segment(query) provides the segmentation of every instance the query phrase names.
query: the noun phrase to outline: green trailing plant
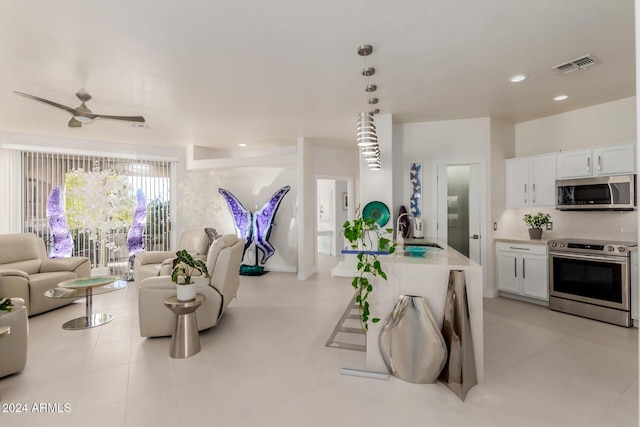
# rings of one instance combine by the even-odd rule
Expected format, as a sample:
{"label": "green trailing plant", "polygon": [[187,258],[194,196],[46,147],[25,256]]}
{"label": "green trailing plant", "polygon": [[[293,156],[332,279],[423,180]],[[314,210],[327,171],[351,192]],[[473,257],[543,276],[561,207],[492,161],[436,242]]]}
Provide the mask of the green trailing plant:
{"label": "green trailing plant", "polygon": [[[390,228],[382,230],[373,218],[366,219],[361,216],[358,208],[353,222],[347,221],[343,224],[343,235],[349,242],[352,250],[358,250],[357,259],[357,272],[351,283],[358,293],[356,298],[359,308],[361,325],[364,330],[368,331],[368,324],[371,314],[368,299],[374,290],[375,278],[379,277],[387,281],[387,276],[383,269],[380,261],[376,252],[387,252],[391,254],[395,251],[396,245],[394,241],[385,237],[383,232],[390,233],[394,230]],[[371,318],[372,323],[378,323],[380,318]]]}
{"label": "green trailing plant", "polygon": [[[185,284],[186,285],[193,283],[191,279],[193,274],[198,273],[208,277],[207,265],[201,260],[194,259],[186,250],[180,250],[176,252],[176,257],[173,261],[173,268],[171,276],[172,281],[179,285]],[[184,281],[180,281],[180,277],[184,277]]]}
{"label": "green trailing plant", "polygon": [[540,228],[549,222],[551,218],[549,214],[540,212],[535,215],[531,215],[529,212],[524,215],[524,222],[531,228]]}

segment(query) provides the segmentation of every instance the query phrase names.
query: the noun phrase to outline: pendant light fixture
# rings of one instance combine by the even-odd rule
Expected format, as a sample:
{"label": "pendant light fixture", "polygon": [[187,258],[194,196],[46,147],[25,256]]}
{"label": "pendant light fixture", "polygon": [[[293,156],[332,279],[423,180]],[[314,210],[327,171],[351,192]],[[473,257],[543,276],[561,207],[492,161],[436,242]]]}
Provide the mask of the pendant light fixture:
{"label": "pendant light fixture", "polygon": [[[357,119],[357,144],[360,148],[362,154],[371,170],[380,170],[381,166],[380,154],[374,117],[379,111],[379,108],[374,110],[369,110],[359,113]],[[364,67],[361,74],[367,79],[366,83],[365,92],[372,93],[377,90],[377,85],[369,83],[369,77],[375,75],[375,68],[371,67],[367,67],[366,59],[373,51],[372,45],[362,45],[357,50],[358,54],[364,58]],[[378,103],[378,98],[372,97],[367,100],[367,105],[374,105]]]}

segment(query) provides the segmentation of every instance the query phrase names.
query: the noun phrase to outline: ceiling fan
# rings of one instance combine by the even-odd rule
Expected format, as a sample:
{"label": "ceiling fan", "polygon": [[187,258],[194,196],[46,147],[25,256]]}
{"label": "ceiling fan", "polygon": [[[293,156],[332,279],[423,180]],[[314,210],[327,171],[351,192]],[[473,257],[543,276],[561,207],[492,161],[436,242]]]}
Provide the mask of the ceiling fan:
{"label": "ceiling fan", "polygon": [[68,124],[69,127],[82,127],[83,122],[85,124],[91,123],[93,120],[101,118],[145,123],[144,117],[140,116],[118,116],[112,115],[94,114],[84,103],[93,98],[88,93],[81,91],[77,92],[76,95],[81,101],[81,105],[75,108],[73,108],[45,99],[32,95],[16,91],[14,91],[15,94],[39,101],[64,110],[72,114],[72,117]]}

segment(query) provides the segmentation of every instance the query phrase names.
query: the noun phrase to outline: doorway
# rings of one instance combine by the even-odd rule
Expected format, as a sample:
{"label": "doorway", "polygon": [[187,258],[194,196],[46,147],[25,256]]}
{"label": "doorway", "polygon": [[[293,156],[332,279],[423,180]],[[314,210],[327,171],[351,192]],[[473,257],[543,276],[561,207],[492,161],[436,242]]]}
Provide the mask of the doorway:
{"label": "doorway", "polygon": [[481,229],[481,163],[437,163],[437,214],[436,233],[438,240],[445,241],[449,246],[481,265],[481,240],[482,236]]}
{"label": "doorway", "polygon": [[316,176],[316,212],[315,216],[316,252],[316,271],[323,271],[332,269],[341,258],[341,251],[344,247],[344,239],[342,235],[342,225],[353,218],[352,206],[350,202],[353,198],[353,177],[323,176]]}

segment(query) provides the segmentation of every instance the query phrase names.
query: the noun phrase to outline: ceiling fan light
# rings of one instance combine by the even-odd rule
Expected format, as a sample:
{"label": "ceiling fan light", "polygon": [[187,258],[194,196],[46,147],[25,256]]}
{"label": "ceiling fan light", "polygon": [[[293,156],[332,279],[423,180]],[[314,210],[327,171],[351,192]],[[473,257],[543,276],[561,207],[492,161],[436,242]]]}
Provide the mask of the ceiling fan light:
{"label": "ceiling fan light", "polygon": [[91,123],[93,120],[87,117],[83,116],[76,115],[75,114],[74,119],[84,124]]}

